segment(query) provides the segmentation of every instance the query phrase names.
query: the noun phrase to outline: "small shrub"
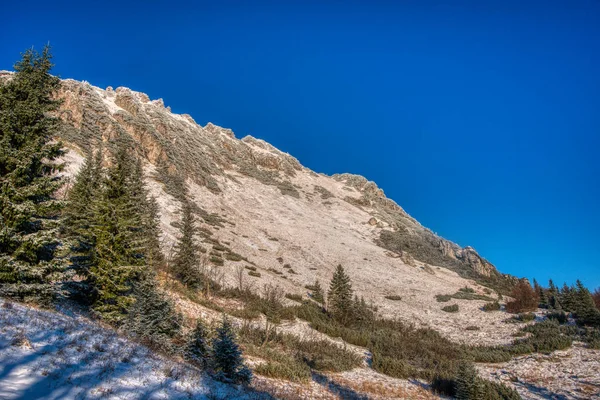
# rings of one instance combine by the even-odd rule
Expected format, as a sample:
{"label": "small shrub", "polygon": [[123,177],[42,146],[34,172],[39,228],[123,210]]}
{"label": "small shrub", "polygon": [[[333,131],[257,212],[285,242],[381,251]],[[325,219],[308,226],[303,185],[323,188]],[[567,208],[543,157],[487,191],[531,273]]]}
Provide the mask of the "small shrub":
{"label": "small shrub", "polygon": [[459,311],[459,307],[458,304],[454,304],[452,305],[446,306],[442,308],[443,311],[451,313],[454,313]]}
{"label": "small shrub", "polygon": [[273,268],[269,268],[268,271],[272,272],[278,275],[282,275],[284,273],[280,271]]}
{"label": "small shrub", "polygon": [[471,325],[472,326],[467,326],[465,329],[469,331],[479,331],[481,328],[477,326]]}
{"label": "small shrub", "polygon": [[244,259],[243,256],[233,252],[229,252],[225,254],[225,258],[232,261],[241,261]]}
{"label": "small shrub", "polygon": [[255,277],[261,277],[261,274],[259,272],[253,271],[248,271],[248,275]]}
{"label": "small shrub", "polygon": [[222,252],[228,250],[228,248],[220,244],[216,244],[214,245],[213,246],[213,250]]}
{"label": "small shrub", "polygon": [[438,302],[446,302],[450,301],[452,297],[449,295],[443,295],[439,294],[435,296],[435,297]]}
{"label": "small shrub", "polygon": [[223,266],[224,264],[224,260],[220,257],[215,256],[211,256],[210,259],[210,261],[214,264],[219,266]]}
{"label": "small shrub", "polygon": [[459,289],[459,292],[468,293],[475,293],[475,290],[472,288],[466,286],[463,288]]}
{"label": "small shrub", "polygon": [[284,296],[287,298],[291,300],[293,300],[301,303],[303,301],[303,297],[302,296],[297,294],[288,293]]}
{"label": "small shrub", "polygon": [[397,295],[388,295],[383,297],[387,298],[386,299],[394,301],[398,301],[402,300],[402,297]]}
{"label": "small shrub", "polygon": [[244,268],[251,271],[256,271],[257,269],[257,268],[253,266],[248,266],[247,264]]}
{"label": "small shrub", "polygon": [[482,307],[483,311],[489,312],[493,311],[497,311],[500,310],[501,307],[498,301],[493,301],[495,302],[491,302],[487,303]]}
{"label": "small shrub", "polygon": [[561,311],[556,311],[558,312],[554,312],[546,314],[547,319],[556,321],[560,324],[564,324],[566,323],[568,319],[567,314]]}

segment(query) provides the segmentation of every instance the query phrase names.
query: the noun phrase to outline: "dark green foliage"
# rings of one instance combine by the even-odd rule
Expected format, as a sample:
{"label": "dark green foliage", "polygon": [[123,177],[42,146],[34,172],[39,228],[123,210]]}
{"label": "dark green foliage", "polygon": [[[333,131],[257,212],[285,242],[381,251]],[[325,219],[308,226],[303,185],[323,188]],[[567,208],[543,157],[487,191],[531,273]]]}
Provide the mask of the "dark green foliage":
{"label": "dark green foliage", "polygon": [[490,302],[485,304],[482,308],[484,311],[488,312],[493,311],[497,311],[501,309],[500,305],[498,301],[493,301],[495,302]]}
{"label": "dark green foliage", "polygon": [[312,290],[312,296],[311,296],[313,300],[320,304],[324,304],[325,302],[324,292],[318,280],[317,281],[316,279],[314,284],[310,290]]}
{"label": "dark green foliage", "polygon": [[213,349],[212,353],[213,365],[217,378],[225,382],[247,384],[251,382],[252,376],[250,369],[244,364],[241,351],[237,342],[233,328],[229,320],[224,317],[221,324],[216,331],[216,336],[213,341]]}
{"label": "dark green foliage", "polygon": [[22,59],[14,65],[16,73],[7,82],[0,86],[0,295],[46,302],[54,296],[64,268],[64,261],[55,257],[60,243],[58,239],[59,229],[58,218],[64,204],[53,196],[61,186],[63,181],[55,173],[63,168],[57,161],[63,153],[61,142],[52,142],[53,137],[57,134],[58,120],[47,113],[57,109],[59,103],[52,99],[52,94],[59,88],[60,80],[49,73],[52,67],[50,50],[47,45],[40,54],[31,49],[22,54]]}
{"label": "dark green foliage", "polygon": [[387,298],[386,299],[394,301],[401,301],[402,299],[402,297],[397,295],[388,295],[383,297]]}
{"label": "dark green foliage", "polygon": [[138,279],[146,264],[148,236],[144,228],[144,215],[147,211],[146,204],[142,203],[144,193],[138,192],[143,186],[141,172],[135,165],[135,161],[129,153],[127,142],[121,139],[118,143],[111,167],[102,181],[101,194],[93,204],[94,212],[93,234],[95,239],[94,260],[89,272],[98,294],[93,305],[94,311],[108,322],[117,324],[121,322],[127,310],[133,304],[133,283]]}
{"label": "dark green foliage", "polygon": [[309,380],[311,369],[322,371],[338,372],[350,370],[362,364],[361,357],[353,352],[327,340],[319,340],[301,339],[294,335],[278,333],[269,333],[268,338],[265,330],[244,325],[240,331],[240,339],[250,353],[270,361],[272,365],[267,370],[259,370],[255,372],[272,377],[282,377],[292,380]]}
{"label": "dark green foliage", "polygon": [[600,312],[596,307],[594,300],[589,290],[584,286],[580,280],[577,280],[575,288],[571,289],[572,296],[571,311],[578,324],[583,325],[596,326],[600,327]]}
{"label": "dark green foliage", "polygon": [[457,400],[478,400],[483,398],[483,385],[473,364],[469,362],[460,362],[455,380],[456,384],[456,392],[455,396]]}
{"label": "dark green foliage", "polygon": [[133,298],[134,302],[129,309],[124,325],[125,329],[130,333],[132,333],[153,346],[168,351],[172,350],[171,339],[179,334],[182,317],[176,312],[175,307],[167,297],[157,286],[153,270],[148,270],[139,281],[134,283]]}
{"label": "dark green foliage", "polygon": [[556,311],[554,312],[548,313],[546,316],[548,319],[557,321],[561,325],[566,323],[568,319],[567,315],[565,312],[561,311]]}
{"label": "dark green foliage", "polygon": [[436,301],[441,302],[447,302],[451,300],[452,298],[452,296],[450,295],[443,295],[439,294],[435,296],[436,300]]}
{"label": "dark green foliage", "polygon": [[352,319],[353,297],[353,292],[350,278],[346,273],[344,269],[341,265],[338,265],[330,283],[328,295],[327,308],[336,320],[343,324],[349,323]]}
{"label": "dark green foliage", "polygon": [[202,287],[202,276],[198,264],[199,251],[195,239],[196,229],[194,216],[192,212],[192,207],[189,201],[185,200],[182,204],[182,219],[181,223],[180,236],[175,247],[175,254],[172,269],[175,276],[186,286],[193,289],[197,289]]}
{"label": "dark green foliage", "polygon": [[202,320],[198,318],[195,328],[190,333],[186,342],[184,350],[184,358],[188,361],[193,363],[205,369],[208,367],[210,359],[210,354],[209,331]]}
{"label": "dark green foliage", "polygon": [[442,308],[443,311],[451,313],[454,313],[459,311],[459,307],[458,304],[454,304],[452,305],[446,306]]}
{"label": "dark green foliage", "polygon": [[290,293],[286,293],[285,297],[291,300],[296,301],[300,303],[303,301],[302,295],[294,294]]}
{"label": "dark green foliage", "polygon": [[76,177],[73,185],[68,192],[68,205],[65,209],[62,226],[63,235],[70,245],[69,249],[71,268],[73,273],[77,275],[77,280],[70,283],[70,295],[79,301],[89,304],[94,303],[97,292],[90,270],[95,261],[95,252],[96,240],[94,232],[94,225],[96,216],[94,205],[101,193],[102,180],[104,173],[102,167],[102,147],[94,155],[88,154],[82,167]]}
{"label": "dark green foliage", "polygon": [[562,310],[562,306],[560,302],[560,294],[558,289],[554,284],[552,280],[549,280],[549,286],[547,292],[548,301],[547,299],[548,308],[554,310]]}

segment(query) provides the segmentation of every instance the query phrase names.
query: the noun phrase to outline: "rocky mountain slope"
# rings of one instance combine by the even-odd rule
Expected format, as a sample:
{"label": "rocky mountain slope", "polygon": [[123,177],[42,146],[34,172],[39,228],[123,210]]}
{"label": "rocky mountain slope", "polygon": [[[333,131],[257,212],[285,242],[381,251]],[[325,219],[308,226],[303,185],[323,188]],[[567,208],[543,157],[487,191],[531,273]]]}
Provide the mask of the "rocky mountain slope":
{"label": "rocky mountain slope", "polygon": [[[273,282],[292,293],[306,293],[305,287],[317,279],[326,285],[336,265],[341,263],[351,276],[357,294],[376,304],[384,315],[398,317],[419,324],[440,327],[457,340],[465,340],[464,326],[474,318],[468,312],[449,316],[434,299],[436,294],[451,294],[466,285],[476,288],[481,295],[485,289],[477,283],[501,290],[514,282],[514,278],[501,274],[471,247],[464,248],[435,234],[421,225],[373,183],[361,176],[349,174],[323,175],[304,167],[292,156],[280,151],[264,141],[250,136],[238,140],[232,131],[209,123],[202,128],[190,116],[173,114],[161,99],[151,100],[147,95],[122,87],[101,89],[84,82],[64,79],[59,95],[63,102],[60,111],[62,126],[61,136],[69,148],[67,174],[74,175],[88,151],[101,145],[108,146],[117,138],[129,138],[132,148],[144,158],[148,185],[159,204],[162,223],[164,251],[169,254],[177,233],[182,185],[186,185],[201,223],[202,243],[208,263],[218,266],[224,282],[234,283],[239,277],[239,270],[245,266],[255,267],[261,276],[246,276],[247,283],[260,288],[265,282]],[[467,339],[494,343],[507,340],[510,328],[467,333]],[[476,311],[484,303],[458,300],[467,309]]]}

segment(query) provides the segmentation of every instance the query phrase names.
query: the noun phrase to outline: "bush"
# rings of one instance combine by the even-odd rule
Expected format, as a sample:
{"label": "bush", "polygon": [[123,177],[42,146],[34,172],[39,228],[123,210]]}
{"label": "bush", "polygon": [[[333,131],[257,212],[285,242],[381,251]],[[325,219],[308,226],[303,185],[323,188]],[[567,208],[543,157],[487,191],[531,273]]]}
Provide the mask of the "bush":
{"label": "bush", "polygon": [[451,313],[454,313],[459,311],[459,307],[458,304],[454,304],[452,305],[446,306],[442,308],[443,311]]}
{"label": "bush", "polygon": [[438,302],[447,302],[451,300],[452,298],[452,296],[450,295],[443,295],[439,294],[435,296],[435,297]]}
{"label": "bush", "polygon": [[303,297],[302,296],[297,294],[288,293],[284,296],[287,298],[291,300],[293,300],[301,303],[303,301]]}
{"label": "bush", "polygon": [[471,325],[472,326],[467,326],[465,329],[469,331],[479,331],[481,328],[477,326]]}
{"label": "bush", "polygon": [[253,266],[249,266],[247,264],[244,268],[249,270],[252,271],[256,271],[257,269],[257,268]]}
{"label": "bush", "polygon": [[261,277],[261,274],[259,272],[253,271],[248,271],[248,275],[255,277]]}
{"label": "bush", "polygon": [[493,311],[497,311],[501,309],[501,307],[498,301],[493,301],[495,302],[491,302],[487,303],[482,307],[483,311],[489,312]]}
{"label": "bush", "polygon": [[386,298],[386,299],[394,301],[398,301],[402,300],[402,297],[397,295],[389,295],[384,297]]}
{"label": "bush", "polygon": [[560,324],[564,324],[566,323],[568,319],[567,314],[561,311],[557,311],[555,312],[549,313],[546,315],[547,319],[556,321]]}

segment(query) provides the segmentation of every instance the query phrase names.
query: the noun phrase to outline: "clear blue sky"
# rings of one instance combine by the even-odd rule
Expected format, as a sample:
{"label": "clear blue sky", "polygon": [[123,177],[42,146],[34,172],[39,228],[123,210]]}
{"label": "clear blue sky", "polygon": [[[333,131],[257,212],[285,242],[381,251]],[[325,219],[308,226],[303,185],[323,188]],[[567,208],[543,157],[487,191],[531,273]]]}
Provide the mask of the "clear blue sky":
{"label": "clear blue sky", "polygon": [[149,1],[144,5],[129,5],[127,1],[65,3],[44,1],[3,3],[0,31],[0,69],[10,69],[22,50],[50,42],[54,47],[56,72],[64,78],[84,79],[97,86],[127,86],[164,100],[175,112],[191,114],[201,125],[209,121],[233,129],[239,138],[250,133],[296,156],[303,164],[321,173],[353,172],[373,180],[412,215],[439,234],[462,245],[471,245],[504,272],[545,281],[551,277],[560,283],[580,278],[590,287],[600,286],[600,77],[600,1],[577,1],[481,1],[461,2],[395,1],[246,2],[189,3]]}

